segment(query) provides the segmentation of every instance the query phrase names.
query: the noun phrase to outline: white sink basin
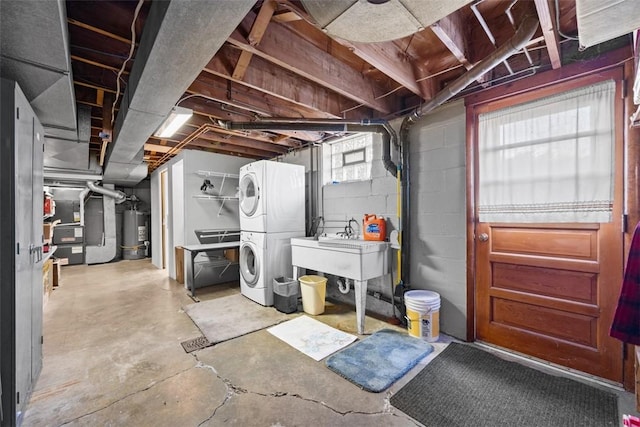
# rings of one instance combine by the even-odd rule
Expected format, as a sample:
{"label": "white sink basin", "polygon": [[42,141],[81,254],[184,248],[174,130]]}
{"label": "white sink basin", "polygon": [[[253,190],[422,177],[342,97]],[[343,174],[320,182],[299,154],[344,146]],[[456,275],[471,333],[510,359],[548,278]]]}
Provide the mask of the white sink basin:
{"label": "white sink basin", "polygon": [[384,275],[388,272],[387,242],[337,239],[331,240],[316,240],[312,238],[291,238],[292,252],[292,265],[302,267],[356,280],[366,280]]}
{"label": "white sink basin", "polygon": [[332,274],[354,280],[357,323],[358,334],[365,334],[364,325],[367,288],[367,280],[388,274],[388,262],[387,251],[389,244],[385,242],[379,242],[359,240],[346,240],[342,239],[317,241],[313,238],[291,238],[293,274],[297,280],[299,267],[315,270],[321,273]]}

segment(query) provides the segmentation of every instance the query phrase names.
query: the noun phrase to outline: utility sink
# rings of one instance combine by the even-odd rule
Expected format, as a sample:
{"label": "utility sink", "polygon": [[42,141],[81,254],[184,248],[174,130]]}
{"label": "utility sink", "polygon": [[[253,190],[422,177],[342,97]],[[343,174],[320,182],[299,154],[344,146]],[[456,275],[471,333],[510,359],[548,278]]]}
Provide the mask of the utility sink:
{"label": "utility sink", "polygon": [[367,280],[388,274],[389,269],[387,251],[390,243],[384,242],[344,239],[317,240],[313,238],[291,238],[293,272],[294,278],[298,279],[298,268],[305,268],[315,270],[322,273],[332,274],[354,280],[356,299],[356,307],[358,334],[364,334],[364,321],[367,287]]}

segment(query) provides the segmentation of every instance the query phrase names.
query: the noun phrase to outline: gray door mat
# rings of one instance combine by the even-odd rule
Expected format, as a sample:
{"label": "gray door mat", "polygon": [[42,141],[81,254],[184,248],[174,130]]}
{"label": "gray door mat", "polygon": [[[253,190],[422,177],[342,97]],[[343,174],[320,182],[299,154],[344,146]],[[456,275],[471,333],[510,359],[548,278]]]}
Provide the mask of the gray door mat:
{"label": "gray door mat", "polygon": [[427,427],[453,426],[494,427],[592,427],[619,426],[617,396],[611,392],[567,378],[551,375],[515,362],[504,360],[490,353],[466,344],[452,343],[389,400],[391,404]]}
{"label": "gray door mat", "polygon": [[180,343],[187,354],[188,353],[208,347],[212,345],[205,336],[201,336]]}

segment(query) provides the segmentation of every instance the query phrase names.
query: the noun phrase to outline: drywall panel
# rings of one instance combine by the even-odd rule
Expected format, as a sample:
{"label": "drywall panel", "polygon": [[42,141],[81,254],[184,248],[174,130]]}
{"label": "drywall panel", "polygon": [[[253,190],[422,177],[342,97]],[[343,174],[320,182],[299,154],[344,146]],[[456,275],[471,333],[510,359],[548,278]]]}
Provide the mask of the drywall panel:
{"label": "drywall panel", "polygon": [[157,170],[150,176],[150,204],[151,222],[150,226],[151,230],[151,246],[152,264],[158,268],[163,268],[162,263],[162,257],[161,246],[162,242],[161,237],[161,206],[160,202],[161,198],[160,191],[160,176]]}
{"label": "drywall panel", "polygon": [[[184,242],[185,230],[185,213],[183,199],[182,195],[184,187],[184,160],[180,160],[171,166],[172,172],[171,190],[173,197],[172,209],[173,219],[173,247],[182,246],[186,243]],[[170,277],[175,279],[175,275]]]}
{"label": "drywall panel", "polygon": [[224,179],[224,185],[221,178],[208,178],[215,187],[214,194],[224,196],[236,196],[238,189],[238,178],[240,167],[250,162],[250,159],[192,150],[183,150],[184,166],[184,176],[182,198],[185,213],[184,222],[184,244],[199,244],[195,231],[201,229],[240,229],[239,221],[238,200],[223,201],[210,198],[200,190],[205,177],[197,173],[201,171],[207,171],[219,173],[226,173],[232,175]]}

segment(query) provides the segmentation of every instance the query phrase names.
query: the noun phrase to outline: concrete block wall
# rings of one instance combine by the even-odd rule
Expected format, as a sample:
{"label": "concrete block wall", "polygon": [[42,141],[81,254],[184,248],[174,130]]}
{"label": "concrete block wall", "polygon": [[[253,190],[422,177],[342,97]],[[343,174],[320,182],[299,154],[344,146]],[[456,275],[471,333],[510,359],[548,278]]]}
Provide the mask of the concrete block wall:
{"label": "concrete block wall", "polygon": [[410,267],[409,284],[412,289],[425,289],[437,292],[441,295],[441,331],[462,339],[466,338],[466,187],[465,143],[466,137],[465,109],[462,100],[440,107],[414,125],[410,134],[410,169],[411,191],[410,218]]}
{"label": "concrete block wall", "polygon": [[[387,221],[387,234],[398,227],[396,207],[397,203],[396,178],[384,169],[382,162],[382,140],[380,135],[373,134],[373,155],[371,179],[366,181],[337,183],[324,185],[320,182],[316,193],[318,197],[318,215],[325,219],[324,230],[329,233],[343,230],[348,221],[353,218],[357,221],[356,231],[362,236],[362,221],[364,214],[375,214],[384,216]],[[390,299],[392,279],[395,283],[395,250],[389,250],[389,263],[392,267],[392,273],[382,278],[370,280],[368,284],[368,289]],[[346,294],[341,294],[338,289],[335,276],[327,275],[329,279],[327,290],[327,298],[355,305],[355,298],[353,290]],[[367,310],[388,317],[394,316],[391,304],[371,295],[367,299]],[[307,149],[300,153],[286,155],[281,157],[282,161],[290,163],[304,164],[309,172],[310,163]],[[322,162],[318,162],[318,170],[313,171],[316,176],[322,176]],[[320,150],[316,150],[321,159]],[[307,172],[307,177],[312,175]]]}
{"label": "concrete block wall", "polygon": [[[416,123],[410,132],[410,178],[411,184],[410,229],[404,232],[405,237],[411,239],[409,285],[413,289],[433,290],[441,295],[441,332],[463,339],[466,338],[466,189],[465,141],[466,137],[465,108],[461,100],[440,107]],[[399,226],[396,215],[397,197],[397,185],[395,177],[387,171],[382,163],[382,141],[379,135],[374,134],[372,173],[371,180],[349,183],[327,184],[318,188],[319,214],[325,218],[327,231],[337,231],[353,217],[361,227],[364,213],[382,214],[387,220],[387,234]],[[369,281],[368,289],[388,299],[391,294],[391,285],[396,283],[396,251],[390,248],[389,255],[391,274],[383,278]],[[392,305],[374,296],[367,296],[367,310],[388,318],[394,314]],[[354,304],[354,292],[342,295],[338,290],[335,277],[329,276],[327,298]],[[308,155],[304,152],[282,156],[281,161],[303,164],[309,169]],[[400,127],[401,119],[391,124],[396,128]],[[322,163],[317,174],[322,175]]]}

